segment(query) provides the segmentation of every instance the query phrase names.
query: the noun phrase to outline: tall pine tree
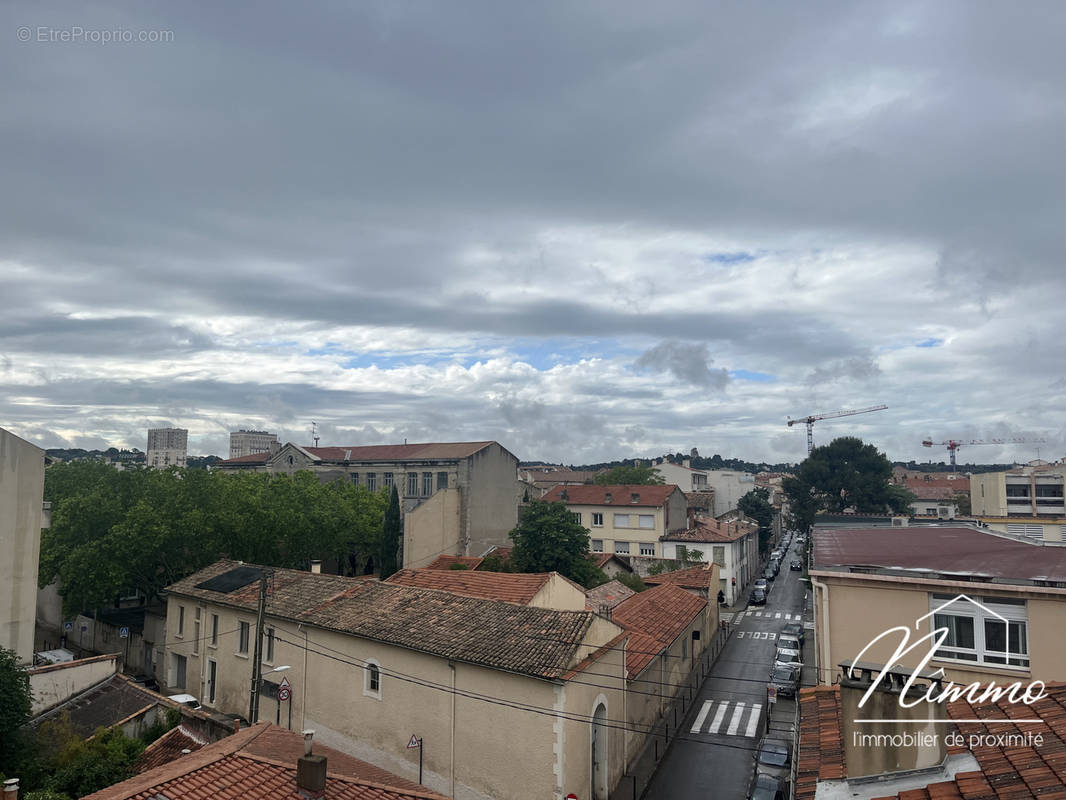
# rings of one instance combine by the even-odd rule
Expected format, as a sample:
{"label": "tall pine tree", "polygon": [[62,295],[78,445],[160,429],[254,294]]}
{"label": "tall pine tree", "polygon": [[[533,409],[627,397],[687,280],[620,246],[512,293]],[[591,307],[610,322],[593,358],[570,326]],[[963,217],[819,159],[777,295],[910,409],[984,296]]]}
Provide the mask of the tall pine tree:
{"label": "tall pine tree", "polygon": [[398,567],[397,562],[401,528],[401,520],[398,491],[395,485],[393,485],[388,506],[385,513],[382,540],[382,548],[380,556],[380,579],[384,580],[396,572]]}

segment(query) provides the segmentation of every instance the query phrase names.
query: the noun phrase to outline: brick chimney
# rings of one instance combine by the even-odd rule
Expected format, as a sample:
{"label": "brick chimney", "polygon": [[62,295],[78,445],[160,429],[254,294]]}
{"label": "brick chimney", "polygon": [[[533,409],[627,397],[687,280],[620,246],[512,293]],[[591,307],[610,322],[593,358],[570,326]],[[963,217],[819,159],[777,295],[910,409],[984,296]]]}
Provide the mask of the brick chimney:
{"label": "brick chimney", "polygon": [[326,756],[312,754],[312,742],[315,730],[304,730],[303,734],[305,742],[305,754],[297,760],[297,789],[301,795],[309,800],[316,800],[325,796],[327,764]]}

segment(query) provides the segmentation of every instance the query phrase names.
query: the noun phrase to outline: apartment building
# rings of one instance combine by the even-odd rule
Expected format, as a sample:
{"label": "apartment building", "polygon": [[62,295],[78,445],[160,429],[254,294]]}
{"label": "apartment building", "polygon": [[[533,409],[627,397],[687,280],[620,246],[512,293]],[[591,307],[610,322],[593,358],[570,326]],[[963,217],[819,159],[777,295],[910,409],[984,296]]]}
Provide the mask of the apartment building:
{"label": "apartment building", "polygon": [[677,464],[661,458],[655,465],[654,470],[663,478],[665,485],[675,484],[685,492],[703,492],[709,490],[708,471],[691,468],[691,459],[684,459],[681,464]]}
{"label": "apartment building", "polygon": [[185,467],[187,463],[188,429],[172,428],[161,428],[159,429],[148,429],[148,435],[146,453],[146,464],[153,468],[165,468],[171,466]]}
{"label": "apartment building", "polygon": [[[1066,679],[1066,641],[1061,635],[1066,598],[1066,546],[988,530],[974,524],[949,524],[894,527],[814,527],[811,571],[818,680],[830,684],[838,665],[847,659],[856,659],[869,642],[886,630],[905,625],[915,639],[943,627],[949,635],[925,668],[931,670],[944,669],[945,678],[964,685],[973,682],[1053,681]],[[929,642],[897,659],[893,655],[899,636],[885,638],[861,656],[862,661],[916,668],[930,652]]]}
{"label": "apartment building", "polygon": [[33,656],[40,540],[43,520],[44,450],[5,430],[0,427],[0,647],[15,651],[21,663],[31,663]]}
{"label": "apartment building", "polygon": [[517,525],[517,509],[522,497],[517,458],[495,441],[476,442],[436,443],[339,447],[304,447],[289,443],[272,452],[259,453],[218,462],[216,469],[227,471],[255,471],[290,474],[302,470],[314,471],[322,481],[345,480],[373,491],[397,487],[404,522],[403,533],[402,566],[415,568],[426,566],[440,555],[479,556],[494,545],[509,545],[508,533]]}
{"label": "apartment building", "polygon": [[990,528],[1046,541],[1066,541],[1066,465],[1059,463],[1034,466],[1020,466],[1008,471],[970,475],[971,514]]}
{"label": "apartment building", "polygon": [[230,433],[230,443],[229,458],[232,459],[260,453],[268,453],[280,446],[276,434],[265,431],[243,429]]}
{"label": "apartment building", "polygon": [[[532,797],[563,799],[568,793],[605,800],[624,772],[630,732],[611,721],[626,719],[626,644],[630,634],[612,621],[587,611],[564,611],[379,581],[278,569],[270,573],[264,625],[264,693],[260,708],[261,719],[291,721],[293,730],[314,729],[318,741],[409,779],[418,775],[419,753],[406,747],[412,734],[424,741],[423,784],[460,800],[527,800]],[[168,588],[168,690],[190,692],[215,711],[247,714],[261,567],[222,560]],[[501,593],[509,592],[514,575],[496,575]],[[278,699],[281,676],[289,683],[291,699]]]}
{"label": "apartment building", "polygon": [[720,572],[715,591],[722,590],[728,604],[734,605],[741,596],[747,583],[754,577],[759,568],[758,547],[758,524],[744,520],[743,516],[730,515],[729,521],[710,518],[698,518],[692,527],[665,535],[662,540],[663,558],[679,559],[678,548],[683,546],[687,551],[700,551],[706,563],[718,565]]}
{"label": "apartment building", "polygon": [[545,502],[563,502],[577,521],[589,530],[591,535],[591,549],[593,553],[612,553],[638,559],[642,557],[648,559],[664,557],[661,540],[666,534],[687,528],[687,503],[684,493],[675,485],[588,485],[584,486],[557,486],[542,497]]}

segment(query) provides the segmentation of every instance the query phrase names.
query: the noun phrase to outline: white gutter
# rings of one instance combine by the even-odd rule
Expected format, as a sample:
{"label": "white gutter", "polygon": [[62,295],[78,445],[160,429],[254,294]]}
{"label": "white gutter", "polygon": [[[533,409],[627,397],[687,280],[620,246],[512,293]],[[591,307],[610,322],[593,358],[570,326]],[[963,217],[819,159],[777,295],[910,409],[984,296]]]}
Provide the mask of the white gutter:
{"label": "white gutter", "polygon": [[[822,684],[821,670],[825,668],[827,672],[832,669],[832,665],[824,666],[830,662],[829,641],[829,586],[815,579],[814,574],[808,573],[813,588],[821,594],[822,626],[821,636],[819,636],[816,625],[816,644],[820,646],[823,652],[819,653],[819,647],[815,646],[816,666],[816,680],[818,684]],[[828,683],[832,682],[830,677]]]}

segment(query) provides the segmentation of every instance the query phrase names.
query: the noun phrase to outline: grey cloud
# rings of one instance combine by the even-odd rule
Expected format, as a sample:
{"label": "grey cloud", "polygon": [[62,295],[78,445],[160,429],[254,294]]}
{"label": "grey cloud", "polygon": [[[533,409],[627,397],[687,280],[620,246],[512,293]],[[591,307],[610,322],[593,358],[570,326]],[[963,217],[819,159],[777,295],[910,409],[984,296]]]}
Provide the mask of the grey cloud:
{"label": "grey cloud", "polygon": [[812,385],[817,384],[829,383],[841,379],[848,379],[860,381],[870,380],[881,375],[881,370],[875,359],[868,357],[856,357],[847,359],[838,360],[819,365],[807,376],[807,383]]}
{"label": "grey cloud", "polygon": [[669,373],[679,380],[698,386],[723,390],[729,382],[728,371],[722,368],[712,370],[709,365],[713,363],[706,344],[687,344],[672,339],[660,343],[642,354],[633,365],[637,368]]}

